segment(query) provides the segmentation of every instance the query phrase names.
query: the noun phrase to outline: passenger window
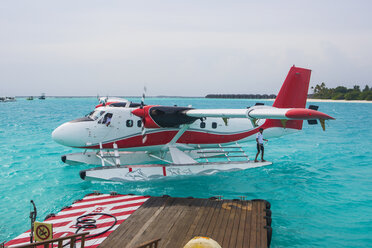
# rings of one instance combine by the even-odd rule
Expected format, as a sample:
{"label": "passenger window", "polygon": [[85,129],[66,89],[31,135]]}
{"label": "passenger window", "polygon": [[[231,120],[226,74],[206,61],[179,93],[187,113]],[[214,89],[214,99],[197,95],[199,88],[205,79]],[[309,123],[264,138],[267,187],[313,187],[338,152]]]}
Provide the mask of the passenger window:
{"label": "passenger window", "polygon": [[142,122],[143,121],[139,120],[137,122],[137,127],[141,127],[142,126]]}
{"label": "passenger window", "polygon": [[217,128],[217,123],[216,122],[212,122],[212,128],[215,129]]}
{"label": "passenger window", "polygon": [[127,120],[126,122],[126,126],[129,127],[133,127],[133,120]]}
{"label": "passenger window", "polygon": [[111,113],[106,113],[104,117],[100,120],[99,121],[98,123],[100,124],[104,124],[109,125],[111,121],[113,114]]}
{"label": "passenger window", "polygon": [[206,127],[206,123],[205,122],[201,122],[200,124],[200,128],[205,128]]}

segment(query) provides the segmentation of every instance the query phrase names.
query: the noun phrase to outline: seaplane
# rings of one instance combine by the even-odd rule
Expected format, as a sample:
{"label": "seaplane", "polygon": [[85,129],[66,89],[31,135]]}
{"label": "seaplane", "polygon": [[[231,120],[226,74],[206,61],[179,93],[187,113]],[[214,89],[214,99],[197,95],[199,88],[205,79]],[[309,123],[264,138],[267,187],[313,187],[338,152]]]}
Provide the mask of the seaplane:
{"label": "seaplane", "polygon": [[264,161],[256,162],[250,159],[242,147],[245,142],[256,141],[256,136],[260,128],[264,128],[264,136],[268,139],[301,131],[305,119],[311,125],[320,123],[325,131],[325,121],[334,118],[317,110],[318,106],[311,105],[306,109],[306,102],[311,73],[311,70],[292,66],[272,106],[258,104],[254,106],[237,109],[197,109],[190,106],[185,107],[175,106],[145,105],[145,89],[140,103],[136,103],[120,98],[105,97],[100,99],[99,103],[92,112],[84,117],[64,123],[53,131],[52,137],[55,142],[65,146],[84,149],[84,152],[67,154],[62,156],[62,161],[68,164],[82,164],[98,165],[98,167],[80,171],[80,177],[85,180],[132,181],[147,180],[171,176],[202,175],[210,175],[218,172],[243,170],[272,164],[272,162]]}

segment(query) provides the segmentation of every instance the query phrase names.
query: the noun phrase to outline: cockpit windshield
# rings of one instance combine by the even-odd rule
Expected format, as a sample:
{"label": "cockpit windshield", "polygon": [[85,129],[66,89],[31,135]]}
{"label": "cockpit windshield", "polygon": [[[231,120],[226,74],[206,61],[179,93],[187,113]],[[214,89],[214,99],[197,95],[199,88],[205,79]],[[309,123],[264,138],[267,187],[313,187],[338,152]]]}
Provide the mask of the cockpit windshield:
{"label": "cockpit windshield", "polygon": [[90,119],[95,120],[96,120],[106,112],[104,111],[94,110],[96,111],[91,112],[88,116]]}

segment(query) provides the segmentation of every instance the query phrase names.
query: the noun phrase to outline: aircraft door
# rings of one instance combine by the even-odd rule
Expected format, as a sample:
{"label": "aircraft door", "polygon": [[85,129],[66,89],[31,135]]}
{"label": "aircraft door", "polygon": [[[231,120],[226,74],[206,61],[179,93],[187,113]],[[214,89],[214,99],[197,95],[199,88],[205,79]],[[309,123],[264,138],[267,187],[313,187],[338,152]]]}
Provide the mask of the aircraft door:
{"label": "aircraft door", "polygon": [[106,141],[108,136],[114,129],[114,123],[115,117],[113,113],[101,111],[100,115],[99,116],[96,120],[94,125],[86,131],[88,131],[88,139],[90,144],[95,144]]}

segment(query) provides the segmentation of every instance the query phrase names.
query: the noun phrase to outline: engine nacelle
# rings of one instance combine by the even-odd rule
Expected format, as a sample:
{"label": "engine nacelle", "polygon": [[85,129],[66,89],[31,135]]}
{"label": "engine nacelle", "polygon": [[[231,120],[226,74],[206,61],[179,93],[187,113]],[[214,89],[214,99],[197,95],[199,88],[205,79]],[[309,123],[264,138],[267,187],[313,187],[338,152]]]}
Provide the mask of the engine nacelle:
{"label": "engine nacelle", "polygon": [[183,124],[190,124],[199,118],[195,117],[191,117],[184,114],[184,110],[190,110],[191,108],[184,107],[162,106],[153,105],[151,106],[144,106],[143,108],[139,108],[132,111],[132,115],[133,114],[141,118],[144,122],[144,126],[147,128],[173,128],[171,127],[177,128]]}

